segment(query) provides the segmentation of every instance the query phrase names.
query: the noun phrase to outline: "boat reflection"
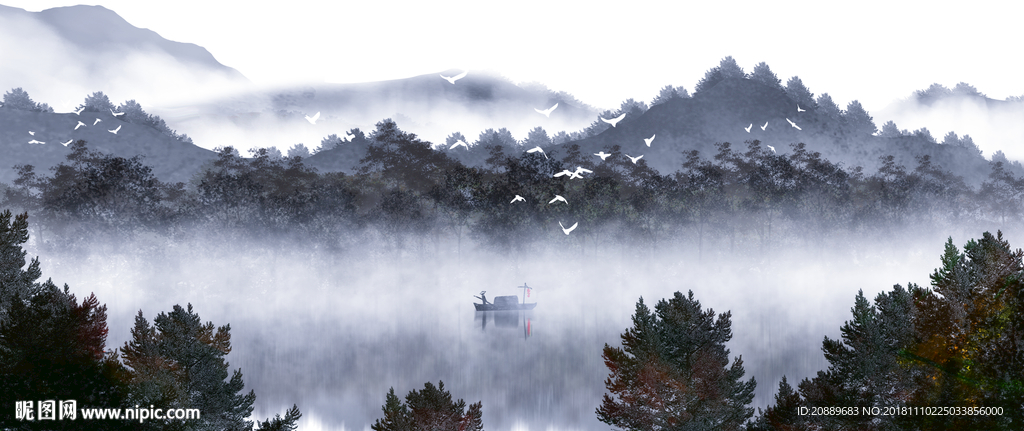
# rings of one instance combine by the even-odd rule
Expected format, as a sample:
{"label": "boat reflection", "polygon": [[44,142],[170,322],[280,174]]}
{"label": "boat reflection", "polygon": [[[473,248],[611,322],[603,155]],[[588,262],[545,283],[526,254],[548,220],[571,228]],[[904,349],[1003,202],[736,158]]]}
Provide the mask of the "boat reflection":
{"label": "boat reflection", "polygon": [[532,335],[533,326],[532,321],[532,316],[533,312],[529,310],[523,311],[516,311],[505,310],[501,311],[476,311],[474,319],[477,327],[485,331],[489,328],[512,329],[523,327],[524,336],[528,337]]}

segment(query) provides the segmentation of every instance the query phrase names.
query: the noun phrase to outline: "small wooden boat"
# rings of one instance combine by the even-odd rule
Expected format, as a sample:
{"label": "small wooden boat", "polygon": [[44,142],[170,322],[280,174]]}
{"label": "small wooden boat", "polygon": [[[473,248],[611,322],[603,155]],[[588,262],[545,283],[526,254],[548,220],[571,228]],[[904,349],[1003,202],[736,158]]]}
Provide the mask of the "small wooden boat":
{"label": "small wooden boat", "polygon": [[538,303],[525,303],[526,292],[529,287],[525,285],[518,287],[524,289],[524,298],[523,303],[519,303],[519,298],[516,296],[501,296],[495,297],[493,303],[488,302],[485,295],[486,291],[482,291],[480,296],[474,296],[484,303],[474,303],[476,311],[507,311],[530,310],[534,309]]}

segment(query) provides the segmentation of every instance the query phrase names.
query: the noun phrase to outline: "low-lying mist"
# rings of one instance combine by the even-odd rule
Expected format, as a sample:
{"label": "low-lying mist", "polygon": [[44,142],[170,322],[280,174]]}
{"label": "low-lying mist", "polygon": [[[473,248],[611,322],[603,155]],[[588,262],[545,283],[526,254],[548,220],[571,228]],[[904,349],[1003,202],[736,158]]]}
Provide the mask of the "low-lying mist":
{"label": "low-lying mist", "polygon": [[[742,356],[747,378],[757,378],[755,408],[769,405],[783,375],[793,384],[828,367],[820,350],[823,337],[837,338],[859,289],[868,297],[909,281],[926,286],[948,236],[958,245],[981,236],[981,232],[898,232],[881,239],[837,235],[812,245],[784,244],[767,251],[738,247],[729,252],[729,240],[706,240],[699,258],[695,240],[685,238],[661,243],[653,248],[607,246],[579,235],[552,235],[541,252],[501,255],[463,238],[460,253],[454,240],[419,246],[412,240],[403,252],[368,240],[342,253],[325,253],[297,244],[274,245],[226,240],[213,233],[182,242],[137,239],[138,244],[96,244],[73,256],[30,246],[30,256],[40,255],[44,276],[68,285],[82,298],[92,291],[108,308],[108,348],[123,347],[139,309],[149,318],[190,302],[203,320],[232,327],[231,369],[241,368],[248,389],[257,391],[256,416],[297,404],[304,414],[300,428],[365,429],[379,417],[389,387],[401,396],[430,382],[443,381],[454,398],[482,402],[486,429],[592,429],[603,425],[595,418],[608,372],[600,354],[605,343],[617,347],[641,296],[649,307],[678,291],[693,291],[703,308],[732,314],[731,358]],[[490,298],[516,294],[522,301],[524,283],[533,288],[527,302],[538,302],[536,309],[525,313],[476,313],[472,305],[481,290]],[[1012,247],[1020,244],[1020,232],[1004,232]],[[144,253],[116,253],[117,249],[151,250]]]}

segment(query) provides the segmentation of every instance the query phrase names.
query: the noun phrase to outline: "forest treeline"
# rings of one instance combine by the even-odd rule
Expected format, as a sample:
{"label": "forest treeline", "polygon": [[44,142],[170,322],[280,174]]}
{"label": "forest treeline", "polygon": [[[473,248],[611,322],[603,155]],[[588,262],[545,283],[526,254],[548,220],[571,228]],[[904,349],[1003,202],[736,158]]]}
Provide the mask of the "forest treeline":
{"label": "forest treeline", "polygon": [[[89,150],[84,140],[71,144],[67,160],[43,174],[28,165],[18,166],[18,178],[4,193],[4,205],[30,212],[42,241],[63,248],[81,246],[82,239],[103,235],[121,239],[152,235],[176,239],[214,234],[229,238],[301,244],[320,250],[347,250],[376,240],[383,251],[427,250],[446,245],[460,249],[467,239],[502,253],[523,253],[551,246],[552,239],[566,236],[558,226],[579,223],[571,238],[587,244],[624,245],[647,251],[669,242],[689,241],[702,253],[741,249],[765,253],[776,247],[820,245],[849,233],[883,239],[911,228],[949,231],[989,223],[1003,225],[1020,220],[1024,180],[1010,173],[1001,162],[991,162],[987,181],[975,189],[923,155],[915,166],[901,166],[886,156],[875,174],[833,163],[795,142],[790,153],[781,156],[754,139],[738,146],[723,141],[712,156],[690,151],[676,172],[661,175],[641,160],[633,164],[615,145],[607,158],[581,153],[574,143],[528,154],[523,146],[490,145],[484,167],[468,167],[385,119],[364,137],[366,152],[355,174],[321,173],[305,165],[302,157],[279,157],[262,148],[243,159],[231,146],[218,149],[218,159],[204,167],[187,183],[166,184],[157,179],[141,157],[124,158]],[[582,178],[554,177],[556,173],[581,169]],[[557,194],[566,202],[551,202]]]}
{"label": "forest treeline", "polygon": [[628,430],[696,429],[701,430],[1002,430],[1021,429],[1024,408],[1024,251],[1011,249],[1001,234],[984,233],[981,239],[971,240],[961,250],[948,240],[939,266],[931,275],[931,286],[899,285],[877,295],[873,304],[859,291],[851,308],[852,318],[842,326],[840,339],[823,338],[822,349],[829,366],[794,387],[783,376],[772,404],[755,416],[751,403],[756,380],[744,380],[743,358],[738,356],[730,363],[726,344],[731,338],[731,312],[704,311],[692,293],[658,301],[652,312],[640,298],[631,325],[621,336],[621,347],[604,346],[603,357],[609,370],[604,398],[596,412],[599,420],[616,428]]}
{"label": "forest treeline", "polygon": [[[250,420],[256,396],[252,390],[245,394],[241,369],[229,374],[229,364],[224,358],[231,350],[230,325],[215,327],[212,322],[203,323],[190,304],[186,308],[176,304],[171,312],[159,314],[150,322],[140,309],[131,332],[132,339],[119,348],[109,349],[106,344],[107,336],[106,308],[93,293],[79,301],[66,283],[61,289],[50,279],[40,283],[42,271],[38,257],[28,261],[23,245],[29,240],[28,216],[5,210],[0,213],[0,401],[7,406],[0,415],[0,428],[29,430],[78,429],[111,430],[177,430],[210,429],[280,431],[294,430],[301,414],[297,406],[266,421]],[[90,420],[79,409],[129,409],[133,406],[151,413],[155,407],[165,418],[135,414],[134,420]],[[77,403],[72,409],[46,410],[43,404],[48,401]],[[198,411],[199,415],[176,421],[177,409]]]}

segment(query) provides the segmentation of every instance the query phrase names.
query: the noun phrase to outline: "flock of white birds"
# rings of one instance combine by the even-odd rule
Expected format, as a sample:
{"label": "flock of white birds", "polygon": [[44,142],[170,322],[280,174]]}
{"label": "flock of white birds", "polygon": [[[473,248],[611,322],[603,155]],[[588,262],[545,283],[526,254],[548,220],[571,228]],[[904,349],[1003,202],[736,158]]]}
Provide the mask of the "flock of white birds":
{"label": "flock of white birds", "polygon": [[[72,130],[75,131],[82,127],[88,127],[87,124],[79,120]],[[42,145],[46,143],[45,141],[41,141],[34,139],[27,142],[33,145]],[[121,129],[123,125],[119,125],[115,129],[107,130],[108,132],[116,135]],[[124,112],[116,112],[110,109],[111,114],[116,118],[124,115]],[[80,116],[85,108],[81,106],[81,108],[71,111],[76,115]],[[62,145],[66,147],[75,140],[73,138],[61,143]],[[94,126],[103,120],[96,118],[92,126]],[[31,136],[35,136],[35,131],[30,131],[28,132]]]}
{"label": "flock of white birds", "polygon": [[[554,178],[568,175],[569,179],[582,178],[584,173],[594,173],[590,170],[579,166],[574,171],[564,170],[555,174]],[[626,117],[625,113],[617,117],[610,119],[598,117],[601,121],[614,127]],[[458,75],[451,77],[439,76],[454,86],[456,81],[465,78],[470,72],[466,71]],[[551,113],[558,109],[558,102],[545,110],[534,109],[538,114],[542,114],[546,117],[551,118]],[[581,223],[577,221],[567,228],[559,220],[558,224],[567,235]],[[546,160],[548,156],[539,145],[526,150],[526,153],[541,153]],[[318,112],[311,117],[305,116],[306,121],[313,126],[322,114]],[[460,139],[448,148],[453,150],[458,146],[462,146],[469,150],[469,144]],[[559,202],[568,205],[563,197],[557,195],[547,204],[549,205]],[[642,155],[635,157],[624,154],[635,165],[640,159],[644,159]],[[610,156],[602,151],[593,155],[601,158],[602,162]],[[522,196],[516,195],[510,204],[526,201]],[[644,138],[644,143],[649,147],[656,134],[652,134],[649,138]],[[789,119],[784,119],[797,130],[803,130],[795,123]],[[118,127],[107,131],[117,135],[121,128],[121,124]],[[35,144],[42,144],[47,143],[32,138],[28,143]],[[85,123],[79,121],[74,130],[78,130],[81,127],[88,127]],[[81,116],[86,107],[81,107],[77,111],[73,111],[76,115]],[[126,113],[116,113],[112,109],[110,114],[117,118],[122,116]],[[344,137],[350,141],[355,137],[347,132]],[[751,133],[752,124],[743,128],[747,133]],[[797,113],[807,112],[797,104]],[[74,139],[70,139],[66,142],[59,142],[67,147]],[[775,154],[775,146],[767,145],[771,152]],[[103,120],[97,119],[92,123],[93,127]],[[760,129],[765,131],[768,127],[767,121]],[[36,136],[35,132],[30,130],[29,135]]]}
{"label": "flock of white birds", "polygon": [[[568,176],[568,179],[582,179],[584,173],[592,173],[591,170],[577,166],[576,171],[571,171],[566,169],[553,175],[553,177],[557,177]],[[616,117],[609,119],[598,117],[602,122],[609,124],[614,128],[627,115],[623,113]],[[465,71],[455,76],[447,76],[441,75],[439,76],[454,85],[460,79],[466,77],[469,71]],[[557,102],[549,108],[543,110],[534,108],[536,112],[550,118],[551,113],[558,108],[559,104]],[[577,221],[571,227],[565,228],[559,220],[559,224],[565,234],[568,235],[579,226]],[[468,144],[460,139],[450,146],[448,150],[453,150],[457,147],[462,146],[469,150]],[[525,151],[528,153],[540,153],[547,159],[548,157],[541,147],[538,146]],[[557,202],[568,203],[561,195],[556,195],[548,204],[553,204]],[[612,155],[601,151],[593,155],[600,157],[602,162]],[[514,204],[518,202],[525,202],[525,198],[516,194],[509,204]],[[641,155],[635,157],[627,155],[624,155],[635,164],[645,156]],[[651,138],[644,138],[646,146],[650,147],[657,134],[652,134]]]}
{"label": "flock of white birds", "polygon": [[[786,121],[794,128],[798,130],[803,130],[792,121],[787,118],[786,117]],[[743,129],[749,134],[751,129],[753,125],[752,123]],[[774,147],[766,144],[766,145],[773,153],[777,154],[777,153]],[[768,124],[767,120],[766,123],[760,127],[762,131],[766,130]],[[797,112],[805,112],[806,110],[799,107],[797,103]]]}

